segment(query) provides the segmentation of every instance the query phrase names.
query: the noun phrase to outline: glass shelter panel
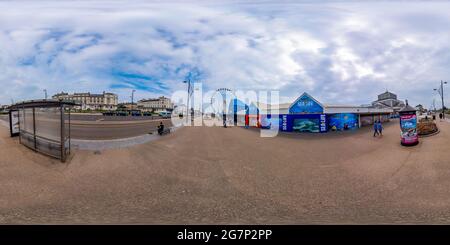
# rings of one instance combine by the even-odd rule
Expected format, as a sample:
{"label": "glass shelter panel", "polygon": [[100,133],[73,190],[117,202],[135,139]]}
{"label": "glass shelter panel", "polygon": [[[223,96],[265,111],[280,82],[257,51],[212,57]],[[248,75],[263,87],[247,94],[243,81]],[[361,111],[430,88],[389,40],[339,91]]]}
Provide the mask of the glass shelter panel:
{"label": "glass shelter panel", "polygon": [[24,108],[26,109],[20,109],[19,112],[20,137],[20,142],[24,145],[31,148],[34,148],[34,137],[33,132],[34,134],[33,119],[33,109],[29,108]]}
{"label": "glass shelter panel", "polygon": [[36,137],[36,150],[45,154],[59,158],[61,158],[61,117],[60,108],[56,107],[51,107],[47,108],[35,108]]}
{"label": "glass shelter panel", "polygon": [[19,114],[19,126],[20,130],[19,135],[20,143],[34,150],[47,155],[58,158],[65,162],[67,155],[70,155],[70,110],[65,110],[65,106],[63,103],[52,101],[31,101],[15,107]]}

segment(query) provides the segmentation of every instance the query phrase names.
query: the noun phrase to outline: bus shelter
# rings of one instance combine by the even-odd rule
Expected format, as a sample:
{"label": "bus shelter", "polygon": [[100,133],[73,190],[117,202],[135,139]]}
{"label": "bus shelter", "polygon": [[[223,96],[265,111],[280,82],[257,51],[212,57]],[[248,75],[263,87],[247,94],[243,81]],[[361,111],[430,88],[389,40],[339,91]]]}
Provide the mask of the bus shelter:
{"label": "bus shelter", "polygon": [[18,134],[20,143],[37,152],[59,159],[64,163],[70,153],[70,128],[71,124],[70,119],[70,108],[76,105],[75,103],[67,101],[47,100],[35,100],[33,101],[27,101],[15,104],[10,107],[10,110],[17,113],[18,120],[10,116],[10,124],[13,125],[12,119],[18,121]]}

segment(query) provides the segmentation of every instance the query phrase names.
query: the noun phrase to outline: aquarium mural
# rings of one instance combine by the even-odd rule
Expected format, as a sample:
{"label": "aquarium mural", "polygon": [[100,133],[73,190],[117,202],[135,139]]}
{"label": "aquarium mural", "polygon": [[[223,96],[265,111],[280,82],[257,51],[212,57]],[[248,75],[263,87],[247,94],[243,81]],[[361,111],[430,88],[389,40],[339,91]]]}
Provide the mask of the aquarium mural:
{"label": "aquarium mural", "polygon": [[315,114],[295,115],[291,115],[280,115],[279,127],[281,131],[285,131],[292,132],[290,131],[299,132],[311,132],[313,133],[326,132],[327,130],[326,116],[323,114]]}
{"label": "aquarium mural", "polygon": [[358,116],[357,114],[347,113],[341,113],[337,114],[333,114],[328,116],[329,118],[328,117],[329,126],[328,124],[329,129],[334,131],[339,130],[339,131],[343,130],[347,130],[351,129],[358,128]]}
{"label": "aquarium mural", "polygon": [[294,119],[293,124],[293,131],[302,132],[312,132],[316,133],[320,132],[319,129],[320,125],[319,124],[319,120],[317,119],[310,119],[307,118],[303,119]]}

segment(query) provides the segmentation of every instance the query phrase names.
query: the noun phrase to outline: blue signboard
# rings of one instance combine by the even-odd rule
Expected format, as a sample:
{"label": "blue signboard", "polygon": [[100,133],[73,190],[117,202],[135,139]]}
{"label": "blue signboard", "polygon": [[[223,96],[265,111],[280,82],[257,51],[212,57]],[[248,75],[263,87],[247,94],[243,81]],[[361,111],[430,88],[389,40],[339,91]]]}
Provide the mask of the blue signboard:
{"label": "blue signboard", "polygon": [[280,115],[280,117],[281,121],[279,125],[280,125],[281,132],[282,131],[288,131],[288,115]]}
{"label": "blue signboard", "polygon": [[320,117],[320,132],[325,132],[327,131],[326,116],[325,114],[321,114]]}
{"label": "blue signboard", "polygon": [[346,130],[356,128],[358,128],[358,116],[357,114],[347,113],[339,113],[337,114],[329,115],[328,124],[330,129],[333,130]]}
{"label": "blue signboard", "polygon": [[289,109],[289,113],[292,114],[306,114],[323,113],[323,107],[315,100],[310,96],[305,93],[299,97],[291,106]]}
{"label": "blue signboard", "polygon": [[288,114],[280,115],[280,122],[279,126],[281,131],[296,132],[314,132],[312,133],[327,132],[326,120],[326,116],[323,114],[296,114],[292,115]]}

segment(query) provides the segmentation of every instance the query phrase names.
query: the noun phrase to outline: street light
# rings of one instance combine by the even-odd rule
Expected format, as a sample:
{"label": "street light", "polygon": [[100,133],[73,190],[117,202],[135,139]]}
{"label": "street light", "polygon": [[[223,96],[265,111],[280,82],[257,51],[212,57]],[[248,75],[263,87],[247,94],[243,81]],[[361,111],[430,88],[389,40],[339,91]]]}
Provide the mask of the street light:
{"label": "street light", "polygon": [[439,94],[441,98],[442,106],[442,113],[444,119],[445,117],[445,111],[444,100],[443,85],[446,84],[447,84],[447,82],[443,82],[441,79],[440,89],[434,89],[435,92],[436,90]]}
{"label": "street light", "polygon": [[132,91],[131,100],[132,100],[131,103],[132,101],[131,106],[131,110],[133,110],[134,102],[134,92],[137,91],[133,89]]}
{"label": "street light", "polygon": [[186,116],[186,121],[188,120],[189,110],[190,105],[189,101],[191,93],[191,80],[189,79],[186,81],[187,80],[183,81],[183,83],[187,83],[188,85],[187,91],[188,93],[187,101]]}
{"label": "street light", "polygon": [[43,89],[43,91],[45,94],[45,100],[47,100],[47,90],[45,89]]}

